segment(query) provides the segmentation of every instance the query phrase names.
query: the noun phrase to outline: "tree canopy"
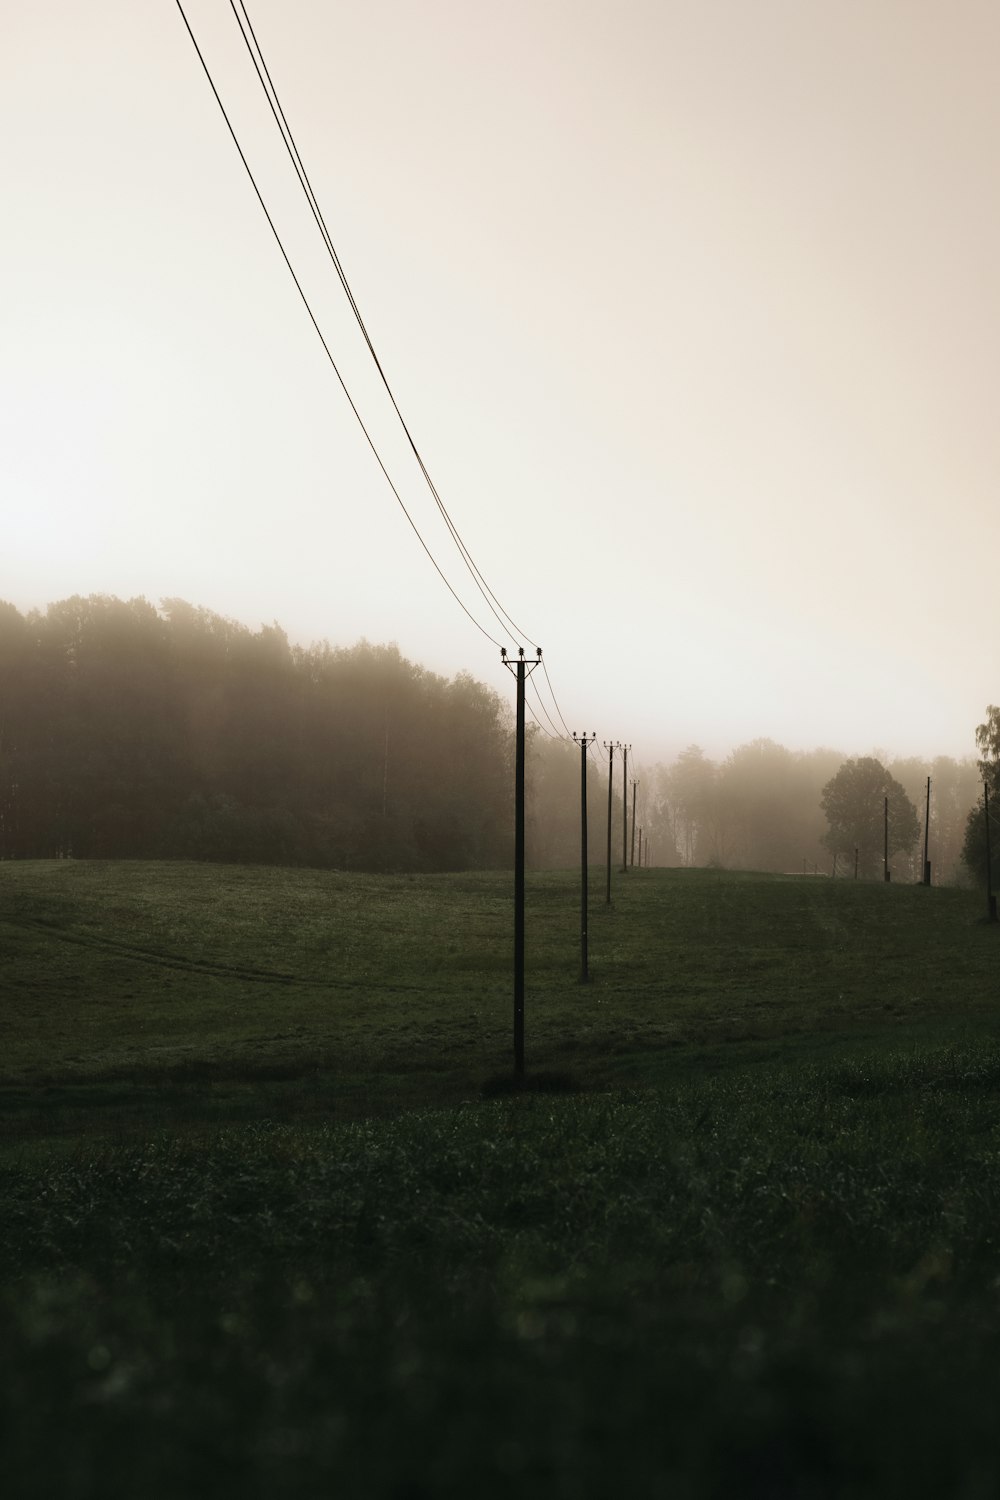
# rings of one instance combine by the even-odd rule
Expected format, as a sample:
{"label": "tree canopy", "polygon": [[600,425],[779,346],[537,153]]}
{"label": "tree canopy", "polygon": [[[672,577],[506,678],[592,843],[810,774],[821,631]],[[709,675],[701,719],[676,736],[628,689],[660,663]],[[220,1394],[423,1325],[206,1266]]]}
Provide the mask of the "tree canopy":
{"label": "tree canopy", "polygon": [[345,868],[434,870],[506,863],[511,838],[510,713],[500,695],[464,673],[448,681],[406,660],[394,645],[293,648],[277,624],[255,631],[183,601],[166,600],[160,612],[145,600],[76,596],[24,617],[9,605],[0,607],[0,856],[175,857],[316,864]]}
{"label": "tree canopy", "polygon": [[989,788],[989,844],[990,862],[989,883],[994,890],[1000,882],[1000,750],[1000,707],[988,704],[985,721],[976,727],[975,736],[980,755],[978,766],[980,780],[978,801],[967,815],[962,853],[963,860],[974,881],[985,886],[987,882],[987,836],[984,788]]}
{"label": "tree canopy", "polygon": [[[514,724],[506,700],[465,672],[447,680],[406,659],[395,645],[293,646],[276,623],[255,630],[182,600],[149,601],[75,596],[26,615],[0,600],[0,857],[182,857],[405,871],[498,867],[512,860]],[[659,866],[718,864],[737,869],[788,871],[830,869],[829,853],[874,849],[866,868],[880,863],[882,788],[894,784],[889,838],[903,868],[918,835],[913,804],[932,774],[931,853],[939,879],[953,878],[981,775],[975,761],[897,761],[876,772],[865,835],[827,823],[821,799],[852,763],[835,750],[794,751],[759,738],[715,762],[697,745],[686,747],[672,764],[630,768],[643,851]],[[528,863],[535,867],[573,867],[580,853],[580,753],[577,746],[529,729],[526,794]],[[607,764],[597,746],[588,759],[589,858],[596,865],[606,859]],[[1000,816],[1000,710],[991,707],[977,737]],[[613,860],[620,860],[624,808],[620,761],[616,755],[612,804]]]}
{"label": "tree canopy", "polygon": [[829,825],[824,841],[830,852],[852,859],[857,849],[859,873],[870,877],[876,873],[886,847],[885,802],[888,798],[888,825],[887,848],[890,861],[895,854],[909,852],[917,841],[920,827],[916,810],[901,783],[873,756],[846,760],[832,779],[823,788],[821,804]]}

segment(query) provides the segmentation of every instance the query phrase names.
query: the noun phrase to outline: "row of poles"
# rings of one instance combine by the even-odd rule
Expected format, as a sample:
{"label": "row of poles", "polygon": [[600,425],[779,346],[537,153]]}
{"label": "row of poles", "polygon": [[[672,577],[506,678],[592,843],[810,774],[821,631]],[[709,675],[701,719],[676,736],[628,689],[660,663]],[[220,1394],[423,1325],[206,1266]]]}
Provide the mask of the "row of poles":
{"label": "row of poles", "polygon": [[[524,1078],[524,903],[525,881],[525,687],[528,676],[541,663],[542,649],[538,647],[535,659],[526,659],[523,647],[513,661],[501,647],[501,660],[516,677],[515,808],[514,1031],[514,1067],[517,1080]],[[579,735],[571,736],[581,749],[581,983],[589,982],[588,951],[588,848],[587,755],[589,746],[596,741],[596,733]],[[613,774],[615,749],[621,749],[623,766],[623,823],[622,874],[628,870],[629,839],[628,828],[628,754],[631,747],[617,742],[603,742],[608,754],[608,792],[606,905],[611,906]],[[992,868],[988,785],[984,782],[984,803],[986,830],[987,904],[989,921],[997,921],[997,897],[992,892]],[[929,887],[931,870],[928,854],[931,777],[927,776],[922,883]],[[891,880],[888,855],[889,799],[884,796],[884,882]],[[636,836],[635,807],[637,783],[633,780],[631,858],[634,865]],[[858,854],[855,850],[855,879],[858,872]],[[640,829],[640,866],[643,862]]]}
{"label": "row of poles", "polygon": [[[516,658],[509,658],[505,648],[501,648],[501,661],[514,674],[516,682],[515,749],[514,936],[514,1071],[517,1079],[523,1079],[524,1070],[525,790],[526,734],[525,729],[525,689],[527,679],[541,662],[542,652],[539,646],[534,659],[526,658],[522,647]],[[630,845],[628,819],[628,756],[631,746],[616,742],[603,742],[608,754],[608,796],[606,905],[611,904],[613,785],[614,751],[622,751],[623,773],[623,816],[622,873],[635,863],[637,781],[632,781],[632,824]],[[588,868],[587,752],[596,739],[596,733],[571,736],[581,749],[581,983],[589,982],[588,937]],[[643,862],[642,833],[639,829],[639,863]],[[645,855],[648,864],[651,850],[647,839]]]}
{"label": "row of poles", "polygon": [[[983,794],[985,829],[986,881],[987,921],[997,922],[997,897],[992,890],[992,860],[988,781],[983,777]],[[926,792],[922,884],[928,887],[931,883],[931,863],[929,857],[929,826],[931,779],[928,775],[926,785]],[[887,794],[884,798],[884,836],[883,877],[886,884],[891,880],[888,845],[889,813],[889,800]],[[857,875],[858,850],[855,854],[855,879]]]}

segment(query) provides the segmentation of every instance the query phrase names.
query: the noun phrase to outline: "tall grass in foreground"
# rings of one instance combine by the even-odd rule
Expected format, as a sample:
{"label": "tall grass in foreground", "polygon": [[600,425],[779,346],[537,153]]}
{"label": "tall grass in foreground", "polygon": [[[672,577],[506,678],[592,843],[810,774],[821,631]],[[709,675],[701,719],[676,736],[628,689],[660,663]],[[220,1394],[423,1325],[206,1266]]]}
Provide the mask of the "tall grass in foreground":
{"label": "tall grass in foreground", "polygon": [[17,1496],[195,1495],[405,1497],[760,1497],[994,1497],[1000,1490],[1000,1049],[987,1045],[892,1052],[874,1061],[739,1069],[667,1089],[557,1099],[526,1096],[367,1123],[315,1126],[257,1123],[185,1140],[163,1135],[9,1161],[0,1171],[0,1375],[4,1391],[3,1468]]}

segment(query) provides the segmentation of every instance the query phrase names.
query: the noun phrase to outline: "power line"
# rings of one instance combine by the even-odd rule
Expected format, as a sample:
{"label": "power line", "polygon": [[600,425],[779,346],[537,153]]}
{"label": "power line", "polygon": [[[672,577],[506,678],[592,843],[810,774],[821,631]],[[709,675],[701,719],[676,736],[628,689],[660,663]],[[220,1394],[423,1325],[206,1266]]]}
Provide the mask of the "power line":
{"label": "power line", "polygon": [[471,622],[498,649],[501,645],[470,611],[447,578],[420,532],[392,479],[348,389],[297,276],[264,200],[186,15],[181,0],[176,0],[176,4],[209,84],[269,226],[311,322],[354,415],[396,500],[414,533],[442,581]]}
{"label": "power line", "polygon": [[562,737],[552,733],[539,719],[530,703],[525,697],[525,705],[533,720],[537,728],[551,740],[555,741],[562,738]]}
{"label": "power line", "polygon": [[536,687],[535,694],[539,706],[551,726],[553,733],[551,737],[562,741],[566,736],[560,732],[559,728],[545,706]]}
{"label": "power line", "polygon": [[[377,354],[328,229],[243,0],[239,0],[240,17],[233,0],[229,0],[232,12],[294,169],[335,270],[380,377],[426,483],[471,576],[502,630],[532,640],[505,610],[483,577],[441,498],[406,423]],[[355,417],[403,514],[442,581],[471,622],[495,647],[500,645],[461,599],[429,547],[404,502],[347,387],[293,267],[185,13],[181,0],[177,0],[178,8],[213,93],[270,228],[312,324]],[[543,659],[545,682],[566,735],[561,735],[557,724],[542,702],[538,686],[533,686],[540,706],[559,740],[571,734]]]}
{"label": "power line", "polygon": [[348,301],[391,403],[428,488],[466,566],[491,612],[503,629],[512,631],[515,640],[523,639],[537,645],[511,618],[482,575],[441,497],[404,418],[375,349],[326,224],[323,214],[283,108],[260,44],[242,0],[238,4],[244,20],[237,12],[235,0],[230,0],[230,6],[298,179]]}
{"label": "power line", "polygon": [[572,737],[571,732],[562,713],[543,657],[542,663],[543,672],[551,694],[559,718],[562,724],[566,735]]}

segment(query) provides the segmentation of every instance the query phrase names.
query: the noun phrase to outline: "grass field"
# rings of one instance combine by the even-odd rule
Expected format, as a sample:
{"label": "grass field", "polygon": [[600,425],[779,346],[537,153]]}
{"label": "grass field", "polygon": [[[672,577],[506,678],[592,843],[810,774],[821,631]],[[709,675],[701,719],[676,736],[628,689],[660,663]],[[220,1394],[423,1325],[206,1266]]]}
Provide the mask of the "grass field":
{"label": "grass field", "polygon": [[577,880],[568,874],[528,880],[527,1057],[539,1090],[503,1093],[511,1062],[510,879],[491,875],[399,879],[203,865],[0,864],[0,1121],[0,1365],[5,1492],[24,1496],[508,1496],[995,1497],[1000,1491],[1000,937],[970,893],[716,872],[634,872],[617,882],[610,912],[595,875],[590,986],[579,985]]}

